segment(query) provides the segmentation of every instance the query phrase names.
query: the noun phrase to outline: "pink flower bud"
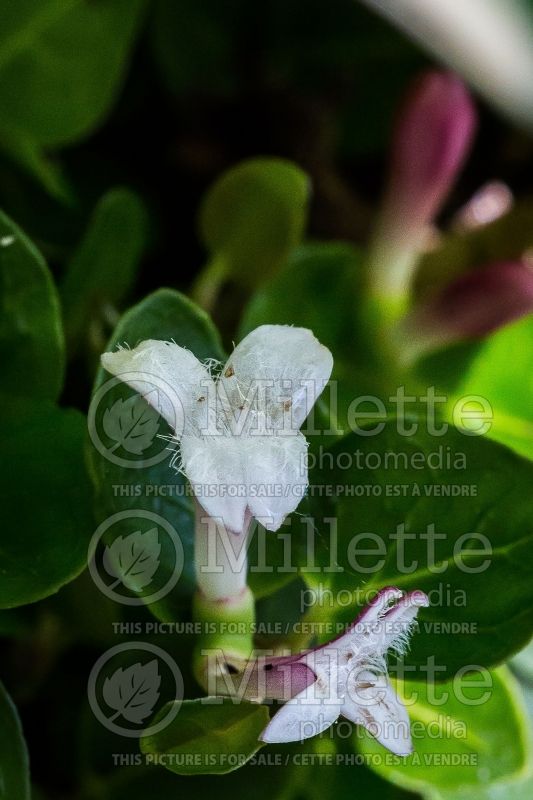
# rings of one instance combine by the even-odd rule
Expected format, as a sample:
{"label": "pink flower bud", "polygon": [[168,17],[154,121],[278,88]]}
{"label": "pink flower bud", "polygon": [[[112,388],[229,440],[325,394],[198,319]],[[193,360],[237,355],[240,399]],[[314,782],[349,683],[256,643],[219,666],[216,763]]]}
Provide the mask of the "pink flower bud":
{"label": "pink flower bud", "polygon": [[402,325],[402,331],[407,343],[407,350],[410,354],[408,360],[456,341],[482,337],[503,326],[533,311],[533,271],[524,262],[500,262],[470,272],[459,277],[437,295],[415,308],[408,316]]}
{"label": "pink flower bud", "polygon": [[476,111],[468,91],[460,79],[451,73],[431,72],[422,76],[411,90],[399,114],[393,135],[389,177],[382,208],[369,258],[369,278],[371,286],[376,294],[393,298],[405,297],[408,293],[414,268],[418,256],[425,246],[428,232],[456,179],[470,149],[476,125]]}
{"label": "pink flower bud", "polygon": [[387,200],[411,227],[413,223],[424,225],[431,223],[443,204],[469,152],[476,125],[476,112],[468,90],[459,78],[452,73],[430,72],[421,77],[411,89],[400,112],[394,132],[391,153],[390,173]]}
{"label": "pink flower bud", "polygon": [[247,675],[245,696],[249,699],[262,702],[266,700],[274,699],[286,702],[304,690],[316,681],[316,675],[308,666],[300,661],[302,653],[285,657],[260,657],[253,663],[251,671]]}

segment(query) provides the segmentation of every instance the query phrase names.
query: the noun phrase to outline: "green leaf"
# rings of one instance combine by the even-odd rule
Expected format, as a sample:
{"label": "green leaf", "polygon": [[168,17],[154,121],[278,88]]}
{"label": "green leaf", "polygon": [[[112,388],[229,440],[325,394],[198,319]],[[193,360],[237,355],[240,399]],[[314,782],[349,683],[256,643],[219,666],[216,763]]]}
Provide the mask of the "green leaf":
{"label": "green leaf", "polygon": [[[468,673],[462,680],[459,693],[453,682],[437,685],[409,682],[399,686],[400,693],[416,701],[408,706],[412,727],[414,751],[411,756],[404,758],[392,756],[368,733],[361,734],[360,749],[367,756],[373,769],[388,780],[404,788],[419,792],[428,800],[479,800],[513,795],[492,793],[503,783],[518,778],[525,772],[531,753],[527,723],[518,690],[508,670],[503,668],[489,673],[492,685],[487,689],[488,681],[477,672]],[[434,703],[429,692],[434,692],[439,699],[439,704]]]}
{"label": "green leaf", "polygon": [[[469,397],[480,398],[488,407],[492,416],[487,436],[506,445],[525,457],[533,459],[533,380],[532,376],[533,358],[533,314],[502,327],[482,340],[474,342],[464,342],[433,354],[421,360],[416,367],[417,377],[430,385],[436,385],[449,395],[448,414],[452,415],[452,408],[457,399]],[[480,410],[479,400],[473,400],[473,409]]]}
{"label": "green leaf", "polygon": [[231,277],[249,287],[255,286],[277,270],[300,241],[305,225],[309,195],[309,179],[300,169],[288,161],[272,158],[255,158],[241,163],[224,173],[209,190],[202,204],[199,221],[201,237],[211,256],[211,272]]}
{"label": "green leaf", "polygon": [[472,786],[468,787],[468,791],[460,791],[455,795],[442,792],[437,800],[471,800],[529,800],[533,795],[533,777],[529,776],[507,783],[496,784],[486,789]]}
{"label": "green leaf", "polygon": [[62,174],[60,166],[48,157],[37,143],[23,131],[8,128],[4,123],[0,130],[0,148],[8,157],[11,161],[37,182],[51,195],[61,201],[70,200],[70,189]]}
{"label": "green leaf", "polygon": [[[170,770],[179,774],[222,774],[230,772],[245,764],[263,745],[257,739],[270,720],[268,710],[265,706],[243,703],[234,704],[230,701],[221,701],[215,697],[202,700],[187,700],[183,702],[177,715],[171,723],[159,733],[141,739],[141,751],[146,754],[174,756],[165,765]],[[170,711],[167,704],[150,724],[154,724]]]}
{"label": "green leaf", "polygon": [[[253,785],[254,800],[291,800],[297,796],[297,790],[301,787],[303,769],[300,765],[302,760],[302,745],[298,743],[294,745],[283,745],[278,748],[271,746],[265,751],[261,751],[242,767],[220,778],[219,774],[195,775],[192,781],[190,775],[178,775],[162,768],[156,769],[152,766],[135,766],[129,765],[120,769],[115,768],[103,787],[102,800],[145,800],[147,796],[152,800],[168,800],[175,797],[188,796],[192,791],[196,796],[207,797],[214,793],[221,800],[233,800],[237,797],[246,797]],[[386,785],[384,781],[380,781],[374,774],[370,773],[373,784]],[[108,754],[107,763],[112,759]],[[383,799],[392,800],[392,796]]]}
{"label": "green leaf", "polygon": [[23,734],[19,717],[16,709],[4,687],[0,682],[0,729],[2,733],[0,741],[0,800],[30,800],[29,762],[27,749]]}
{"label": "green leaf", "polygon": [[523,455],[533,459],[533,314],[497,331],[480,344],[471,358],[468,366],[459,381],[455,391],[458,396],[477,395],[487,398],[493,409],[494,417],[489,436],[508,445]]}
{"label": "green leaf", "polygon": [[289,257],[283,268],[255,293],[244,313],[240,326],[240,338],[262,324],[289,324],[310,328],[317,338],[335,353],[350,350],[348,343],[353,336],[353,320],[355,304],[355,288],[361,260],[360,252],[352,245],[340,243],[315,243],[299,246]]}
{"label": "green leaf", "polygon": [[3,516],[0,537],[0,608],[7,608],[33,602],[48,596],[78,575],[86,567],[88,543],[93,530],[90,483],[83,460],[83,445],[86,434],[86,419],[76,411],[59,409],[47,402],[5,397],[2,403],[2,464]]}
{"label": "green leaf", "polygon": [[145,4],[142,0],[99,0],[95,3],[84,0],[23,0],[4,7],[0,37],[0,104],[2,108],[2,121],[8,128],[22,131],[36,144],[48,148],[70,143],[90,133],[104,118],[116,97],[122,82]]}
{"label": "green leaf", "polygon": [[87,335],[91,319],[101,313],[102,308],[120,303],[135,281],[139,264],[147,239],[147,214],[140,198],[133,192],[123,187],[110,191],[102,197],[95,209],[84,237],[68,266],[60,290],[63,308],[66,337],[70,349],[74,350],[83,335]]}
{"label": "green leaf", "polygon": [[533,777],[528,777],[524,776],[507,782],[505,781],[487,785],[469,785],[455,789],[450,791],[443,789],[439,791],[434,790],[430,793],[425,793],[429,800],[530,800],[533,792]]}
{"label": "green leaf", "polygon": [[[188,484],[184,477],[170,466],[171,454],[168,443],[160,437],[172,435],[164,419],[155,420],[141,417],[149,425],[142,427],[141,438],[145,437],[139,448],[131,447],[129,438],[111,436],[110,420],[136,406],[134,392],[123,383],[114,381],[101,367],[97,375],[94,390],[96,394],[111,379],[109,392],[104,389],[101,399],[96,404],[92,426],[101,444],[98,450],[94,445],[94,438],[89,447],[89,458],[95,491],[98,521],[103,522],[115,513],[143,511],[155,514],[167,521],[176,531],[184,550],[184,571],[172,591],[149,605],[151,611],[163,620],[173,621],[180,615],[184,600],[188,599],[195,586],[193,552],[194,526],[192,503],[187,491]],[[127,312],[120,321],[106,349],[113,350],[118,343],[134,346],[141,341],[150,338],[173,341],[190,350],[202,361],[213,358],[222,360],[224,356],[217,331],[206,314],[180,293],[169,289],[161,289],[146,298]],[[124,584],[135,595],[148,598],[168,583],[175,571],[177,551],[167,535],[159,538],[162,550],[158,554],[159,566],[150,584],[141,589],[131,575],[123,575]],[[114,524],[103,540],[110,547],[119,535],[125,539],[141,529],[144,534],[148,531],[128,517]],[[151,411],[143,400],[147,416]],[[104,421],[107,413],[107,433]],[[152,521],[147,527],[155,527]]]}
{"label": "green leaf", "polygon": [[[484,438],[468,436],[450,427],[445,435],[432,437],[423,418],[405,420],[406,425],[416,424],[419,429],[400,436],[397,419],[381,423],[383,430],[376,435],[359,436],[353,432],[320,455],[316,468],[310,471],[311,484],[323,493],[314,500],[318,529],[322,526],[319,517],[337,517],[338,546],[333,551],[341,571],[329,575],[330,587],[365,603],[370,594],[390,584],[404,590],[418,589],[427,592],[432,606],[420,613],[420,632],[414,636],[408,660],[420,666],[433,656],[437,664],[446,668],[437,678],[443,679],[468,662],[488,667],[503,660],[526,644],[533,630],[533,536],[530,486],[533,480],[533,465],[505,448]],[[353,605],[345,601],[338,617],[347,622],[355,616]],[[324,487],[339,496],[331,502],[325,499]]]}
{"label": "green leaf", "polygon": [[[330,728],[321,735],[305,741],[303,745],[310,749],[315,757],[298,770],[306,776],[299,782],[310,800],[322,800],[327,797],[336,798],[348,798],[352,796],[356,786],[359,797],[375,796],[382,800],[419,800],[419,795],[403,790],[384,779],[360,762],[360,756],[354,757],[354,745],[353,736],[347,736],[349,729],[347,721],[340,719],[334,738]],[[340,735],[343,727],[345,731]]]}
{"label": "green leaf", "polygon": [[56,400],[63,383],[64,363],[64,343],[59,303],[55,287],[43,258],[28,238],[7,216],[0,212],[0,302],[1,306],[0,339],[0,359],[2,363],[0,390],[7,393]]}

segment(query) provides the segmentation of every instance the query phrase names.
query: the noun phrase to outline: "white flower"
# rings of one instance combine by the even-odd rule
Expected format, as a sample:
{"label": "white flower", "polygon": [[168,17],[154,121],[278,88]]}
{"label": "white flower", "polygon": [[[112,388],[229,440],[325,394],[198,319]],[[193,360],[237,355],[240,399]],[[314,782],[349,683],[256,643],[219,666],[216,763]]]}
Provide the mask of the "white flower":
{"label": "white flower", "polygon": [[190,481],[198,501],[206,513],[229,531],[240,533],[246,530],[251,516],[256,517],[268,530],[277,530],[287,515],[296,509],[307,488],[306,438],[298,431],[330,377],[333,364],[331,353],[307,329],[265,324],[247,335],[235,349],[217,378],[189,351],[172,342],[148,340],[131,349],[102,354],[102,363],[106,370],[124,380],[156,407],[169,424],[180,446],[180,468]]}
{"label": "white flower", "polygon": [[419,608],[428,606],[428,599],[422,591],[414,591],[404,596],[398,589],[388,588],[381,591],[373,602],[343,635],[323,646],[296,656],[257,661],[253,676],[253,685],[263,687],[263,697],[283,699],[293,696],[274,716],[260,738],[267,743],[299,741],[321,733],[336,721],[340,715],[357,724],[363,725],[385,746],[397,755],[408,755],[412,750],[409,719],[405,708],[398,698],[387,677],[386,653],[391,650],[399,654],[404,654]]}

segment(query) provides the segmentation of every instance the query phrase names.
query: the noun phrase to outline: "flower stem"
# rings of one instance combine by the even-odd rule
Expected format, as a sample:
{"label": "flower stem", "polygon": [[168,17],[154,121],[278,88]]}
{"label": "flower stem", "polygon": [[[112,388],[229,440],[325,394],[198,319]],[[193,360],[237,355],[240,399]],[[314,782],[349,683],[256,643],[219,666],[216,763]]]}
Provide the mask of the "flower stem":
{"label": "flower stem", "polygon": [[198,591],[193,599],[193,617],[196,623],[201,623],[202,631],[198,639],[193,658],[193,670],[197,680],[208,692],[217,694],[226,693],[223,688],[224,679],[230,674],[231,664],[241,663],[251,658],[254,647],[253,638],[255,619],[255,606],[254,597],[249,587],[245,587],[240,595],[224,601],[211,600]]}
{"label": "flower stem", "polygon": [[195,501],[195,564],[197,584],[202,594],[207,598],[216,602],[226,602],[240,596],[247,587],[247,552],[249,520],[247,519],[242,533],[234,533],[206,513],[197,501]]}
{"label": "flower stem", "polygon": [[227,265],[225,259],[219,254],[215,254],[207,263],[194,283],[191,290],[191,297],[196,303],[207,311],[211,311],[214,307],[222,285],[227,275]]}
{"label": "flower stem", "polygon": [[[195,503],[195,565],[198,589],[193,602],[193,618],[202,628],[194,655],[194,671],[199,683],[210,690],[225,669],[224,664],[236,660],[248,659],[253,649],[253,634],[255,619],[254,597],[247,584],[247,548],[250,517],[246,517],[242,531],[238,534],[228,530],[208,515],[196,500]],[[212,654],[220,653],[219,662],[213,662]]]}

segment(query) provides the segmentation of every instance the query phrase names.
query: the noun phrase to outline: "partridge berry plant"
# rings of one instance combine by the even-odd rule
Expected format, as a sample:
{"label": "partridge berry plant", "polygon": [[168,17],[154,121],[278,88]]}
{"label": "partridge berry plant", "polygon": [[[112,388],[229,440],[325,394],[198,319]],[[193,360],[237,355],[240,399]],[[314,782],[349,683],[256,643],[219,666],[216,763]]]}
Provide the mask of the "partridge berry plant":
{"label": "partridge berry plant", "polygon": [[[151,340],[140,343],[132,350],[125,348],[101,356],[105,369],[140,391],[152,377],[169,388],[169,397],[161,398],[161,392],[150,392],[148,397],[171,427],[174,439],[180,446],[179,469],[191,483],[195,496],[195,569],[198,588],[196,611],[206,621],[212,613],[218,620],[245,621],[251,629],[253,622],[253,601],[247,583],[246,545],[251,521],[255,517],[268,531],[277,531],[287,516],[297,508],[308,487],[306,459],[307,442],[299,430],[331,376],[332,355],[307,329],[266,325],[258,328],[240,342],[216,377],[212,376],[214,365],[204,365],[189,351],[173,342]],[[243,637],[241,656],[248,656],[253,648],[251,639]],[[269,496],[267,489],[275,485],[279,491]]]}
{"label": "partridge berry plant", "polygon": [[[0,197],[39,245],[0,211],[0,325],[4,514],[0,552],[0,636],[2,640],[0,699],[0,797],[16,800],[73,796],[82,800],[162,799],[198,791],[239,796],[253,788],[280,800],[373,794],[397,800],[521,800],[533,794],[533,748],[527,704],[532,679],[533,571],[533,205],[524,192],[533,117],[531,18],[523,2],[390,0],[305,5],[306,25],[292,16],[298,4],[232,5],[232,23],[223,4],[105,0],[92,3],[28,2],[8,14],[0,36]],[[160,188],[149,186],[150,212],[137,191],[107,185],[115,171],[99,168],[91,140],[86,165],[79,171],[80,138],[100,124],[118,87],[143,12],[150,20],[148,75],[171,65],[149,111],[171,94],[168,116],[188,123],[168,136],[169,160],[131,133],[137,163],[127,185],[185,169],[187,191],[213,172],[214,182],[197,205],[198,237],[187,251],[170,225],[169,265],[203,249],[207,263],[193,275],[165,273],[172,288],[159,288]],[[301,121],[279,152],[294,152],[312,174],[284,158],[254,156],[223,170],[239,142],[219,140],[220,107],[237,114],[239,92],[246,97],[242,152],[258,152],[249,121],[249,87],[257,89],[256,105],[276,108],[268,134],[284,124],[276,102]],[[374,9],[448,65],[424,69],[408,90],[392,127],[383,193],[379,195],[380,106],[392,110],[396,88],[423,63],[419,52],[371,14]],[[334,86],[349,86],[356,52],[357,103],[345,117],[332,110],[344,92],[330,92],[328,15],[337,32]],[[523,130],[509,134],[473,96],[464,79]],[[262,37],[246,82],[232,74],[259,30]],[[115,139],[123,140],[136,78],[132,71]],[[87,221],[85,208],[104,172],[107,188]],[[25,185],[32,179],[49,198],[27,203]],[[204,124],[204,105],[216,90],[215,125]],[[320,75],[328,110],[308,91]],[[330,130],[338,130],[342,147],[332,159]],[[391,66],[405,49],[410,58],[393,77]],[[95,162],[90,186],[76,181]],[[79,708],[81,735],[68,722]],[[150,283],[155,290],[123,310]],[[32,782],[23,730],[29,735]],[[201,119],[201,137],[190,134]]]}
{"label": "partridge berry plant", "polygon": [[393,588],[386,588],[379,593],[369,606],[345,632],[335,639],[306,653],[251,662],[248,677],[258,695],[249,699],[265,698],[288,701],[276,714],[261,735],[262,741],[269,743],[299,741],[319,734],[333,724],[341,715],[355,724],[364,726],[385,746],[397,755],[409,755],[412,749],[408,715],[387,678],[386,656],[389,649],[403,656],[419,608],[428,606],[428,598],[421,592],[411,592],[408,596]]}
{"label": "partridge berry plant", "polygon": [[[286,516],[296,509],[309,483],[305,458],[307,444],[299,429],[331,376],[332,355],[307,329],[264,325],[252,332],[238,345],[216,378],[188,351],[174,343],[151,340],[101,356],[103,367],[139,391],[153,377],[169,385],[178,407],[152,390],[148,397],[172,427],[181,449],[180,469],[191,482],[195,495],[195,564],[198,587],[196,614],[203,620],[246,621],[253,628],[253,603],[246,583],[247,561],[242,556],[236,570],[230,556],[244,555],[250,521],[253,516],[269,531],[278,531]],[[408,717],[388,683],[381,687],[375,673],[386,673],[385,655],[390,648],[402,654],[419,607],[429,604],[423,592],[413,592],[391,608],[403,593],[392,589],[382,591],[361,620],[335,641],[308,653],[269,661],[267,697],[287,700],[286,694],[272,695],[272,688],[285,672],[295,695],[262,734],[263,742],[297,741],[322,732],[342,714],[355,723],[377,728],[378,738],[397,754],[410,753]],[[235,650],[235,636],[226,643],[219,635],[217,642],[227,660],[251,655],[253,640],[243,641],[244,652]],[[307,673],[314,676],[312,696],[297,684]],[[277,483],[282,490],[279,496],[267,498],[259,491]],[[207,686],[213,676],[200,665],[196,672]],[[215,553],[215,573],[208,561]],[[254,668],[259,676],[263,665]]]}
{"label": "partridge berry plant", "polygon": [[[518,596],[532,598],[530,582],[515,560],[528,516],[510,476],[526,481],[532,466],[490,439],[499,439],[531,457],[531,438],[523,424],[499,407],[495,390],[489,438],[479,433],[487,411],[465,407],[458,426],[451,408],[459,393],[448,388],[446,359],[456,359],[451,347],[459,341],[493,342],[527,319],[531,308],[531,276],[524,257],[477,265],[432,287],[425,277],[426,260],[440,250],[436,219],[471,149],[478,116],[470,94],[457,75],[433,72],[422,77],[407,97],[395,129],[388,186],[366,257],[346,247],[304,246],[260,289],[246,311],[240,341],[226,359],[208,318],[167,289],[146,299],[119,324],[102,361],[97,390],[112,376],[146,399],[169,427],[161,434],[172,451],[149,479],[191,486],[190,526],[195,532],[185,561],[193,563],[192,614],[198,628],[192,659],[193,676],[209,697],[192,700],[162,735],[147,735],[140,743],[145,754],[182,753],[190,719],[207,726],[205,746],[213,749],[227,706],[257,717],[248,740],[249,756],[262,744],[319,743],[344,719],[400,758],[418,758],[424,747],[416,735],[418,723],[430,724],[436,714],[416,679],[455,681],[457,672],[487,670],[528,641],[530,626],[523,627]],[[344,406],[346,391],[370,400],[397,385],[422,396],[428,368],[448,396],[441,412],[445,446],[467,463],[465,476],[441,460],[434,471],[432,428],[416,401],[411,419],[397,397],[384,414],[353,414]],[[303,612],[302,603],[289,598],[297,574],[313,599],[302,621],[310,626],[306,634],[260,635],[258,631],[277,622],[268,605],[279,595],[289,617]],[[205,199],[204,210],[213,226],[221,209],[220,196],[237,197],[240,180],[246,192],[270,162],[243,164]],[[331,325],[331,307],[318,316],[311,302],[296,306],[289,298],[306,293],[307,274],[332,292],[338,323]],[[114,471],[92,456],[99,500],[109,514],[121,506],[106,487]],[[213,308],[223,284],[215,252],[198,283]],[[287,566],[284,542],[299,542],[298,523],[307,521],[307,541],[296,567]],[[232,258],[243,268],[238,235],[224,234],[224,276],[230,278]],[[407,447],[416,451],[424,472],[402,460],[402,478],[382,465]],[[434,780],[410,760],[402,771],[404,785],[412,787]],[[384,548],[370,567],[372,550],[354,559],[358,540],[377,536]],[[500,594],[497,626],[486,602],[503,580],[523,589]],[[181,603],[175,592],[151,609],[163,620],[172,619]],[[513,691],[510,677],[489,672],[494,697]],[[403,704],[408,683],[395,680],[399,669],[413,671],[415,703]],[[464,381],[476,362],[473,350],[464,352],[461,368]],[[342,457],[354,450],[364,455],[363,465],[344,467]],[[510,779],[512,769],[498,769],[487,767],[490,781]],[[309,563],[309,530],[316,539],[319,565]],[[455,647],[436,631],[458,625]],[[347,608],[326,598],[344,593],[352,598]],[[468,787],[478,780],[467,767],[459,779]],[[267,721],[261,711],[273,703],[280,706]],[[294,212],[300,228],[301,180]],[[337,627],[335,639],[320,630],[320,624]],[[357,295],[358,307],[344,301],[347,290]],[[273,556],[283,580],[264,561]],[[172,518],[177,506],[169,500],[163,507]],[[366,498],[355,489],[365,483],[372,491]],[[335,541],[324,544],[335,519]],[[178,320],[195,318],[195,332]],[[232,202],[223,211],[231,229]],[[418,612],[422,610],[422,631],[416,632]],[[443,491],[440,502],[426,487]],[[261,194],[269,184],[259,180],[256,188]],[[363,609],[354,623],[353,605]],[[347,348],[346,335],[360,345]],[[426,360],[438,351],[440,363]],[[501,498],[494,513],[494,491]],[[513,705],[509,695],[497,702]],[[249,231],[246,254],[254,240]]]}

